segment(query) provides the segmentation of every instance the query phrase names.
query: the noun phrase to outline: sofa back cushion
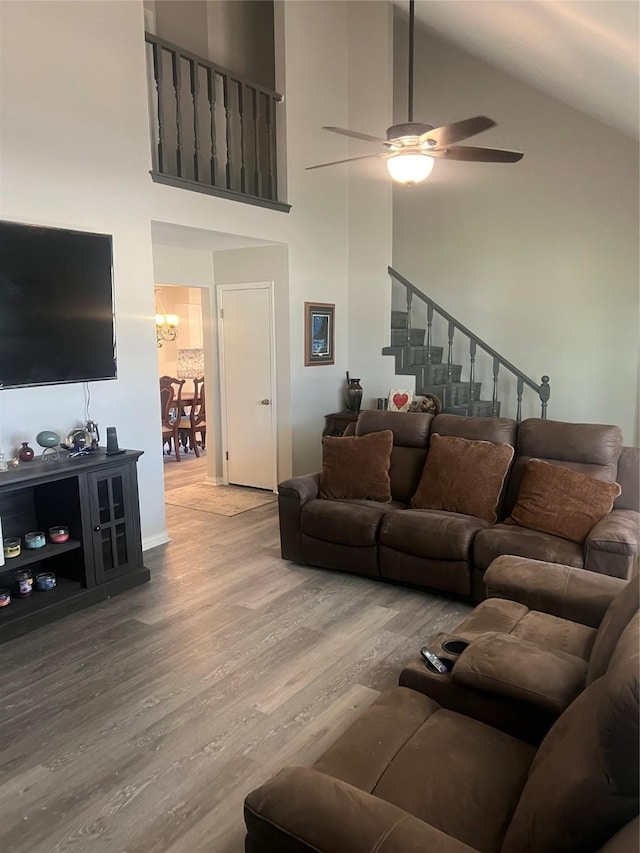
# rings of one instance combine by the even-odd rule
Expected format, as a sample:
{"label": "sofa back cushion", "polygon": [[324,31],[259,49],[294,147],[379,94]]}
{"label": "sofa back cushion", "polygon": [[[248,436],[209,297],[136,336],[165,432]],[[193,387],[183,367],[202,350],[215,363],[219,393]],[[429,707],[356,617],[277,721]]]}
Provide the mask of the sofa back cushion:
{"label": "sofa back cushion", "polygon": [[416,490],[422,473],[429,443],[430,428],[433,418],[432,414],[368,410],[360,413],[355,429],[355,435],[362,436],[382,430],[391,430],[393,434],[393,445],[389,473],[392,499],[408,504]]}
{"label": "sofa back cushion", "polygon": [[497,520],[497,511],[503,487],[514,453],[513,446],[505,443],[497,444],[482,440],[472,440],[455,436],[442,436],[432,432],[430,448],[418,488],[412,499],[413,508],[442,510],[480,518],[492,524]]}
{"label": "sofa back cushion", "polygon": [[640,584],[639,577],[636,573],[618,594],[609,606],[598,629],[595,641],[591,653],[587,675],[587,685],[603,675],[606,671],[622,634],[633,617],[640,608]]}
{"label": "sofa back cushion", "polygon": [[638,693],[638,676],[640,633],[640,615],[636,614],[625,630],[607,673],[587,687],[560,717],[542,743],[531,766],[529,776],[504,841],[501,853],[547,853],[552,850],[575,853],[596,849],[638,813],[638,731],[640,724]]}
{"label": "sofa back cushion", "polygon": [[440,414],[433,418],[431,425],[431,434],[436,433],[442,436],[455,436],[468,439],[489,441],[495,444],[509,444],[515,447],[517,428],[517,421],[506,418],[478,417],[469,417],[447,414]]}
{"label": "sofa back cushion", "polygon": [[623,509],[640,511],[640,449],[634,447],[624,446],[619,459],[616,480],[620,485],[622,490],[614,505],[614,509]]}
{"label": "sofa back cushion", "polygon": [[618,463],[622,450],[622,433],[619,427],[610,425],[570,423],[534,418],[522,421],[519,426],[516,443],[516,454],[509,478],[504,505],[504,514],[509,515],[516,502],[520,485],[528,460],[534,458],[556,463],[594,478],[608,482],[616,481]]}
{"label": "sofa back cushion", "polygon": [[366,499],[383,502],[391,502],[389,471],[393,434],[388,429],[361,437],[340,437],[324,436],[322,443],[322,469],[319,482],[319,498],[334,500],[347,499]]}

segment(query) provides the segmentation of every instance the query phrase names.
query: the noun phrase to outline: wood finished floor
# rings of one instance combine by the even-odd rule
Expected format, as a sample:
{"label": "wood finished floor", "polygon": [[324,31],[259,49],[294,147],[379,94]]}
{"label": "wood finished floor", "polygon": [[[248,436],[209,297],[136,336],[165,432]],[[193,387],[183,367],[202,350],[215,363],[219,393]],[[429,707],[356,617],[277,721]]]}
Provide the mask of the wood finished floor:
{"label": "wood finished floor", "polygon": [[[168,505],[167,518],[172,542],[144,554],[153,578],[150,583],[0,646],[0,849],[5,853],[51,853],[55,851],[89,851],[93,853],[242,853],[243,847],[242,803],[246,793],[286,764],[311,764],[384,688],[395,685],[400,669],[431,633],[454,626],[470,608],[465,604],[356,577],[292,564],[280,560],[276,503],[229,518]],[[165,462],[166,489],[204,480],[206,460],[189,457],[179,463]]]}

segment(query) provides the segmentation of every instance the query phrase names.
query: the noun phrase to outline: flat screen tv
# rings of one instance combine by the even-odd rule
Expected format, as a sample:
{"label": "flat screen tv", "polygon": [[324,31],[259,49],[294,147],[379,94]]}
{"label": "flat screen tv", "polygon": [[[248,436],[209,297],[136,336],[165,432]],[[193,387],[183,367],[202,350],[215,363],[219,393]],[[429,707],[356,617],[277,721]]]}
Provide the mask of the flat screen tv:
{"label": "flat screen tv", "polygon": [[112,237],[107,235],[0,221],[0,387],[7,388],[113,379],[117,377],[113,300]]}

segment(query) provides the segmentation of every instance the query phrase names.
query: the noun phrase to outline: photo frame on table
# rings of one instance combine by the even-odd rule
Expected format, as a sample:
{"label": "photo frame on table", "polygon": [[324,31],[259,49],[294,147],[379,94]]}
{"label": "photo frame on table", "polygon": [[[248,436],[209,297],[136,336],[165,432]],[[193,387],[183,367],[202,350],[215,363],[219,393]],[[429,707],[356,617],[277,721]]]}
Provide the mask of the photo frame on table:
{"label": "photo frame on table", "polygon": [[335,304],[327,303],[317,303],[305,302],[304,308],[305,314],[305,335],[304,346],[305,366],[320,365],[332,365],[335,361],[334,351],[335,331]]}
{"label": "photo frame on table", "polygon": [[408,410],[412,400],[412,391],[407,389],[391,389],[388,398],[388,411],[405,412]]}

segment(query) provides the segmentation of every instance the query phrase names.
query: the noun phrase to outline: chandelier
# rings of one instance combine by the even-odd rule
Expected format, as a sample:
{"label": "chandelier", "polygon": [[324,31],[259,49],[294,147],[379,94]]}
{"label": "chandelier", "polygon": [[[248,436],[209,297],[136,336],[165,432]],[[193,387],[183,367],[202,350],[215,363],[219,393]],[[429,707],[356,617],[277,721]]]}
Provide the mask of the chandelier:
{"label": "chandelier", "polygon": [[159,288],[155,288],[156,300],[156,311],[155,318],[157,342],[157,347],[162,347],[164,342],[168,342],[176,340],[178,333],[177,327],[179,323],[179,315],[166,312],[159,297]]}

